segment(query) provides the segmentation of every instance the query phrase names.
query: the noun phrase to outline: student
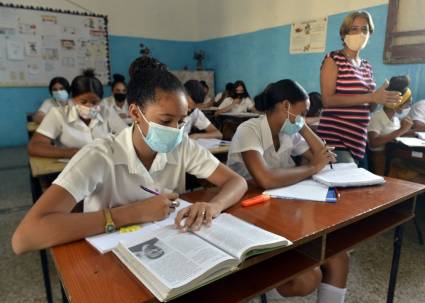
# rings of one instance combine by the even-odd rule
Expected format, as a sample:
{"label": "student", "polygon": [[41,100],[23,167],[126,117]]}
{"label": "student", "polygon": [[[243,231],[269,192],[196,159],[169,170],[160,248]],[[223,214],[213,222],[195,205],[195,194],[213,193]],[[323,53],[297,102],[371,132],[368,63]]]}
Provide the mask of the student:
{"label": "student", "polygon": [[419,101],[418,101],[413,104],[409,115],[410,115],[413,121],[413,129],[416,131],[421,132],[425,132],[425,100],[421,100]]}
{"label": "student", "polygon": [[322,98],[321,94],[318,92],[311,92],[310,94],[309,92],[310,107],[306,115],[306,119],[305,120],[307,124],[311,127],[317,128],[318,125],[320,120],[320,115],[323,107]]}
{"label": "student", "polygon": [[[199,80],[188,80],[184,85],[187,93],[188,101],[188,110],[189,108],[188,116],[185,118],[184,133],[188,134],[190,138],[194,139],[203,138],[214,138],[221,139],[222,135],[220,131],[216,128],[204,114],[203,112],[196,107],[198,104],[202,103],[205,97],[205,91]],[[193,126],[202,132],[191,133]]]}
{"label": "student", "polygon": [[[218,193],[209,201],[199,201],[180,211],[176,218],[176,226],[184,230],[198,230],[203,223],[211,225],[212,219],[241,198],[247,189],[246,181],[220,162],[210,153],[183,134],[181,126],[188,109],[184,87],[175,76],[166,70],[144,69],[136,66],[138,71],[130,81],[128,87],[129,112],[134,122],[133,127],[128,127],[115,137],[104,138],[86,146],[79,153],[73,157],[64,170],[26,215],[16,230],[12,238],[13,251],[17,254],[49,247],[77,240],[106,231],[110,232],[125,225],[156,221],[166,218],[176,205],[174,201],[180,193],[185,191],[185,174],[189,173],[208,180],[219,188]],[[77,202],[84,200],[84,213],[71,213]],[[161,194],[153,196],[140,186],[153,190],[159,190]]]}
{"label": "student", "polygon": [[86,70],[82,75],[78,76],[72,81],[71,88],[72,99],[67,106],[59,108],[53,108],[45,117],[28,144],[28,151],[31,156],[35,156],[57,158],[70,158],[81,148],[95,139],[106,137],[110,132],[117,133],[127,126],[119,117],[116,112],[104,106],[100,106],[101,99],[103,95],[103,88],[101,83],[94,75],[93,70]]}
{"label": "student", "polygon": [[400,136],[407,134],[413,125],[412,119],[408,115],[411,99],[411,92],[408,87],[409,83],[408,77],[404,76],[399,76],[397,77],[393,77],[390,81],[390,87],[393,87],[393,90],[400,92],[402,96],[401,101],[393,104],[385,104],[383,109],[376,111],[372,114],[370,123],[368,127],[368,139],[369,147],[372,153],[373,172],[380,175],[384,175],[385,161],[385,144]]}
{"label": "student", "polygon": [[[308,95],[302,87],[294,81],[286,79],[271,84],[259,95],[255,99],[256,108],[266,115],[246,121],[239,126],[232,140],[227,162],[230,167],[247,179],[251,179],[261,187],[265,189],[280,187],[293,184],[310,177],[321,170],[327,163],[335,161],[334,154],[325,146],[323,142],[305,123],[303,118],[308,110],[309,106]],[[277,291],[284,296],[306,295],[316,289],[321,279],[318,303],[325,303],[343,302],[345,294],[346,281],[348,272],[348,257],[344,252],[328,261],[323,267],[323,278],[320,270],[316,269],[297,277],[295,281],[277,287]],[[290,156],[302,156],[303,164],[297,167]]]}
{"label": "student", "polygon": [[256,111],[255,108],[254,103],[251,99],[244,82],[239,80],[234,83],[234,89],[230,97],[227,97],[220,105],[218,111],[217,109],[216,115],[223,113],[244,113],[250,111]]}
{"label": "student", "polygon": [[40,124],[44,117],[50,110],[52,108],[65,106],[68,102],[70,90],[70,86],[68,81],[62,77],[56,77],[50,80],[49,87],[49,92],[52,97],[43,101],[42,105],[40,107],[33,117],[33,121],[38,124]]}
{"label": "student", "polygon": [[234,89],[234,84],[230,82],[229,82],[225,85],[225,89],[221,92],[217,94],[214,101],[215,101],[215,105],[218,106],[228,97],[230,97]]}
{"label": "student", "polygon": [[127,87],[124,76],[119,74],[113,74],[113,81],[111,85],[112,92],[112,96],[109,97],[102,100],[102,103],[116,111],[119,116],[125,121],[129,118],[128,111],[128,103],[126,98],[127,96]]}
{"label": "student", "polygon": [[205,94],[205,95],[204,99],[202,103],[207,103],[207,104],[211,102],[215,102],[214,101],[209,95],[208,96],[209,90],[210,89],[207,83],[205,82],[207,81],[202,80],[200,81],[199,81],[203,88],[203,90]]}

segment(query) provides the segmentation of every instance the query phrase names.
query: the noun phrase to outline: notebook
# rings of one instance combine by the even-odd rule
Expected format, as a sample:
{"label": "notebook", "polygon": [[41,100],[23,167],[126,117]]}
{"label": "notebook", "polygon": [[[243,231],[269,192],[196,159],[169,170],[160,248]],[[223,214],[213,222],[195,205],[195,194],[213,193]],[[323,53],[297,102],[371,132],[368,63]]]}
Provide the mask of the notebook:
{"label": "notebook", "polygon": [[212,139],[201,138],[196,140],[196,142],[200,145],[208,149],[213,148],[215,148],[223,146],[229,146],[231,142],[226,140],[214,139]]}
{"label": "notebook", "polygon": [[334,189],[330,188],[326,185],[317,182],[311,179],[307,179],[292,185],[274,189],[264,191],[263,193],[272,197],[272,198],[291,199],[309,200],[314,201],[331,202],[335,202],[337,197]]}
{"label": "notebook", "polygon": [[420,139],[425,140],[425,132],[415,132],[416,136]]}
{"label": "notebook", "polygon": [[385,181],[383,177],[374,174],[362,168],[358,168],[355,163],[339,163],[337,164],[333,164],[333,169],[328,165],[321,171],[313,176],[313,180],[328,186],[333,187],[348,187],[367,186],[372,185],[383,184]]}
{"label": "notebook", "polygon": [[400,142],[410,147],[425,147],[425,140],[419,139],[420,138],[408,137],[397,137],[395,141]]}

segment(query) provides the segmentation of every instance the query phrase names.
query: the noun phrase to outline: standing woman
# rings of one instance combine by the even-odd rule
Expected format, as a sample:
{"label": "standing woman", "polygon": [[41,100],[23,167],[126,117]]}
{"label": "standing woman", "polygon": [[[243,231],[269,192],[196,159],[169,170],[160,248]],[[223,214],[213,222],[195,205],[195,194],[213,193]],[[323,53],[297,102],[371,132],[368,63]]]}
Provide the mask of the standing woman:
{"label": "standing woman", "polygon": [[343,49],[331,52],[327,54],[322,64],[320,76],[321,88],[324,107],[317,132],[329,145],[334,146],[338,162],[358,162],[364,158],[367,139],[367,127],[369,123],[371,103],[378,104],[384,104],[397,102],[401,99],[399,92],[386,91],[388,84],[387,80],[377,91],[373,77],[372,66],[365,60],[360,58],[360,52],[366,45],[370,36],[375,29],[371,15],[365,11],[358,11],[345,16],[340,28],[340,36],[343,43]]}
{"label": "standing woman", "polygon": [[125,120],[125,119],[129,118],[128,112],[127,91],[127,87],[124,76],[120,74],[113,74],[113,81],[111,85],[112,92],[112,96],[108,97],[103,100],[104,104],[117,112],[120,117]]}

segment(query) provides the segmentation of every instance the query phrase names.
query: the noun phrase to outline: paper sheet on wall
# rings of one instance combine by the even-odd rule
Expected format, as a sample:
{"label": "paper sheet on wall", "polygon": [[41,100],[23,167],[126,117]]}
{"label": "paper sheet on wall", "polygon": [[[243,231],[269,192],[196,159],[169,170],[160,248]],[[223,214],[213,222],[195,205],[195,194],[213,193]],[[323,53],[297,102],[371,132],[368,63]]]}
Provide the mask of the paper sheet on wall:
{"label": "paper sheet on wall", "polygon": [[314,20],[304,21],[305,22],[292,23],[291,29],[290,46],[290,53],[293,54],[323,52],[325,51],[326,43],[327,21],[327,17]]}

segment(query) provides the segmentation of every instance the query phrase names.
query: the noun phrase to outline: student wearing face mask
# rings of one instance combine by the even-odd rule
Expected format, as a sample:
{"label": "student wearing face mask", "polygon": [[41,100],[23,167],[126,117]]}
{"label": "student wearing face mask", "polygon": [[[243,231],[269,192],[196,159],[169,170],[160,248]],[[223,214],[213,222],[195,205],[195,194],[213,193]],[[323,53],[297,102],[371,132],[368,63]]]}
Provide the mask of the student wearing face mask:
{"label": "student wearing face mask", "polygon": [[335,147],[338,162],[359,162],[364,158],[367,138],[367,127],[369,123],[372,104],[390,104],[400,101],[400,93],[386,90],[388,84],[387,80],[377,91],[373,76],[372,67],[368,62],[360,57],[361,50],[366,46],[369,38],[374,30],[374,26],[371,15],[363,10],[349,14],[345,17],[340,28],[340,36],[343,43],[343,49],[331,52],[327,54],[322,64],[320,75],[321,90],[324,109],[322,110],[321,117],[317,132],[328,144]]}
{"label": "student wearing face mask", "polygon": [[[246,181],[220,162],[209,152],[188,138],[183,132],[183,122],[188,110],[187,98],[184,87],[174,75],[165,70],[138,68],[144,63],[142,59],[133,66],[133,71],[128,87],[129,112],[134,122],[133,126],[125,129],[119,135],[98,140],[86,146],[72,158],[65,169],[34,205],[17,228],[12,238],[12,245],[15,253],[19,254],[85,238],[89,236],[105,232],[112,232],[123,226],[165,219],[176,208],[178,193],[185,192],[185,175],[189,173],[209,181],[218,187],[217,194],[209,200],[201,200],[179,211],[176,218],[176,226],[184,231],[197,230],[204,224],[214,224],[213,219],[225,209],[238,202],[247,189]],[[70,213],[77,202],[84,200],[84,213]],[[152,190],[159,191],[159,195],[150,194]]]}
{"label": "student wearing face mask", "polygon": [[127,126],[115,111],[100,105],[101,99],[103,95],[103,88],[101,83],[94,75],[93,70],[85,70],[82,75],[76,77],[72,82],[71,87],[72,101],[67,102],[70,104],[60,108],[53,108],[45,117],[28,144],[28,151],[31,156],[35,156],[57,158],[71,158],[80,148],[98,138],[106,137],[110,133],[118,133]]}
{"label": "student wearing face mask", "polygon": [[251,99],[244,82],[239,80],[234,83],[234,87],[231,96],[227,97],[220,105],[218,111],[217,109],[216,115],[223,113],[242,113],[250,111],[256,111],[254,102]]}
{"label": "student wearing face mask", "polygon": [[128,112],[127,91],[127,87],[124,76],[120,74],[113,74],[113,81],[111,84],[112,96],[106,98],[102,100],[102,103],[116,111],[119,116],[126,122],[129,118]]}
{"label": "student wearing face mask", "polygon": [[[187,93],[188,103],[188,116],[185,118],[184,133],[188,134],[190,138],[194,139],[203,138],[214,138],[221,139],[222,135],[220,131],[216,128],[204,114],[202,111],[197,108],[197,104],[201,104],[205,97],[205,91],[202,84],[197,80],[188,80],[184,85]],[[191,133],[193,127],[202,132]]]}
{"label": "student wearing face mask", "polygon": [[[323,142],[309,127],[305,122],[304,117],[309,108],[309,98],[304,89],[295,81],[285,79],[271,84],[259,95],[255,97],[255,103],[257,110],[264,112],[263,116],[246,121],[239,126],[232,140],[228,156],[228,165],[246,179],[251,179],[262,188],[267,189],[291,185],[308,178],[319,171],[330,162],[335,162],[335,157],[331,150],[326,147]],[[304,296],[314,291],[319,285],[318,303],[339,303],[344,301],[346,282],[348,271],[348,258],[345,252],[330,259],[321,269],[317,268],[297,276],[294,280],[279,286],[267,295],[272,298],[279,294],[286,297],[293,296]],[[297,166],[291,156],[299,156],[303,157],[301,166]]]}
{"label": "student wearing face mask", "polygon": [[389,89],[400,92],[402,95],[401,101],[396,103],[384,105],[383,109],[373,112],[370,123],[368,127],[368,135],[369,147],[372,152],[372,156],[373,172],[380,175],[384,175],[385,161],[385,144],[400,136],[402,136],[408,133],[412,127],[413,121],[408,115],[410,109],[411,99],[411,92],[408,86],[409,84],[409,78],[406,76],[391,77]]}
{"label": "student wearing face mask", "polygon": [[64,107],[68,102],[70,90],[70,86],[68,81],[62,77],[56,77],[50,80],[49,87],[49,92],[52,97],[43,101],[42,105],[40,107],[33,117],[33,121],[39,125],[47,113],[53,108],[60,107]]}

